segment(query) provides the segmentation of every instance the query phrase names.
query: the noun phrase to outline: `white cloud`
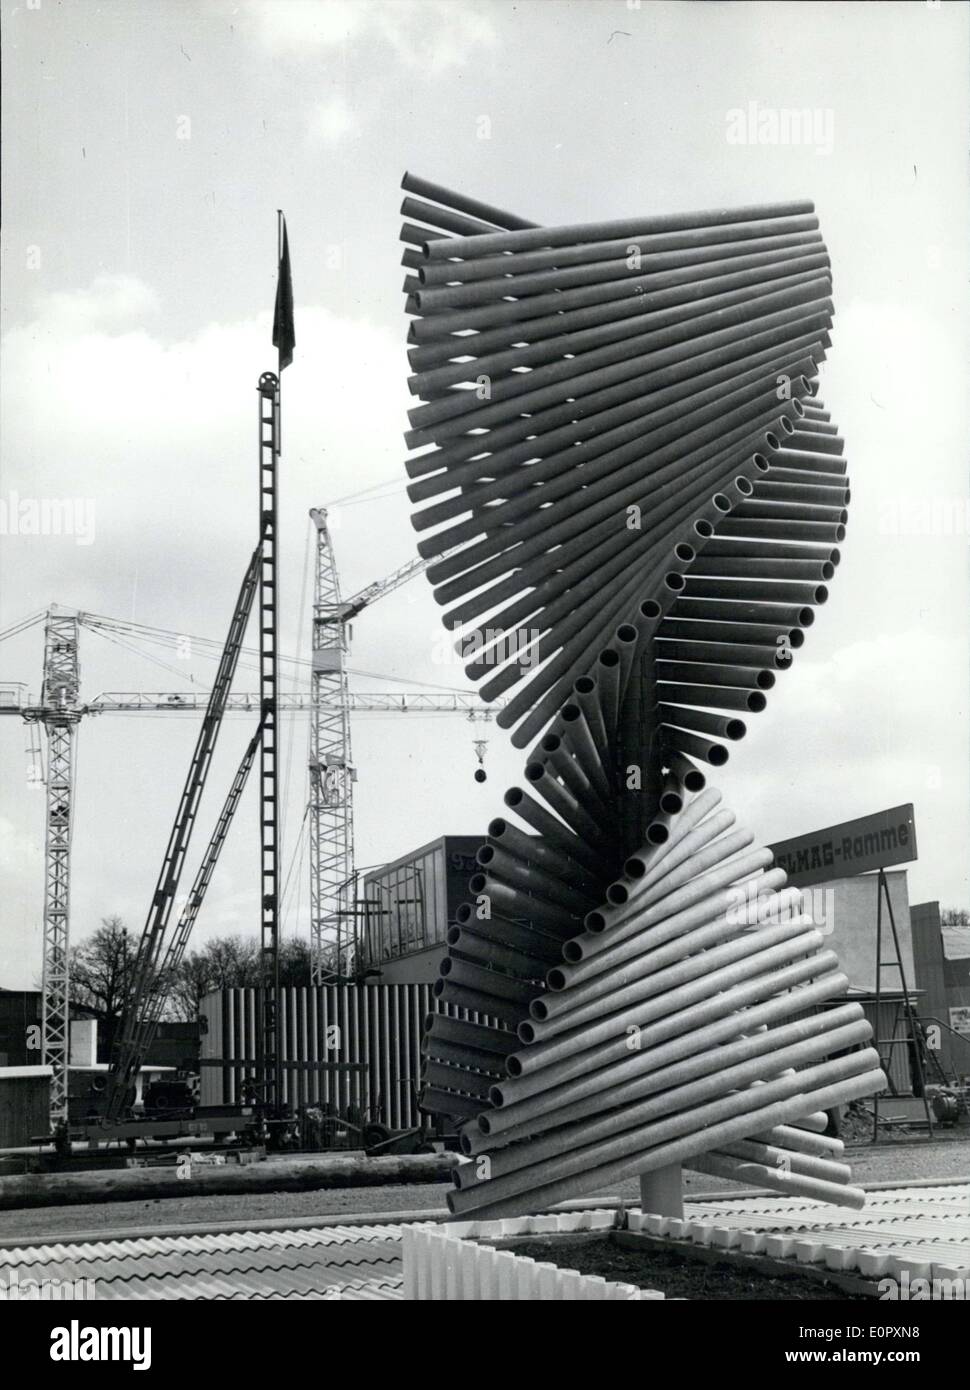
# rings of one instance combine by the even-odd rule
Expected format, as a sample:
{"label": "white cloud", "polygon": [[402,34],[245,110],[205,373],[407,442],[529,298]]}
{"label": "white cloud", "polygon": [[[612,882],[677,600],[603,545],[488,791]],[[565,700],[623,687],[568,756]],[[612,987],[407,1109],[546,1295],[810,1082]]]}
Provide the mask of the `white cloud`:
{"label": "white cloud", "polygon": [[[188,466],[194,454],[206,462],[205,474],[194,481],[204,489],[206,476],[225,482],[222,442],[240,433],[248,439],[248,388],[272,357],[268,313],[232,323],[207,325],[190,339],[165,344],[139,321],[158,308],[154,292],[140,282],[99,277],[87,290],[44,298],[34,319],[4,337],[7,466],[12,477],[23,447],[55,464],[86,454],[92,460],[88,477],[96,485],[100,468],[111,470],[119,453],[128,467],[131,441],[137,439],[141,467],[176,453]],[[359,320],[342,319],[321,307],[300,306],[298,355],[285,380],[312,379],[328,382],[327,394],[292,392],[290,435],[306,433],[307,440],[355,439],[365,410],[374,437],[385,429],[385,441],[400,453],[401,402],[406,400],[398,347],[389,333]],[[361,474],[340,448],[331,469],[339,490],[349,491]],[[111,382],[111,411],[104,410],[104,382]],[[375,409],[375,401],[388,401],[385,410]],[[57,413],[48,408],[52,398],[58,401]],[[303,413],[299,428],[292,417]]]}
{"label": "white cloud", "polygon": [[346,136],[357,131],[360,123],[357,113],[351,109],[345,98],[338,94],[314,107],[309,117],[309,132],[311,137],[319,138],[330,144],[337,144]]}
{"label": "white cloud", "polygon": [[116,329],[159,312],[160,305],[155,292],[136,276],[125,274],[100,274],[88,288],[66,292],[55,292],[42,296],[38,302],[35,318],[35,328],[41,332],[61,335],[82,334],[87,331]]}
{"label": "white cloud", "polygon": [[490,18],[478,8],[451,0],[346,0],[252,0],[249,6],[258,40],[274,54],[302,55],[315,48],[331,48],[358,40],[365,42],[384,41],[405,65],[437,73],[465,63],[476,46],[494,44],[496,37]]}
{"label": "white cloud", "polygon": [[12,875],[23,871],[25,864],[29,865],[30,871],[35,874],[42,864],[42,851],[34,836],[25,830],[23,824],[16,824],[6,816],[0,816],[0,866],[6,874]]}
{"label": "white cloud", "polygon": [[[911,475],[917,451],[924,454],[928,446],[943,449],[962,439],[966,412],[956,404],[963,400],[963,346],[959,321],[948,322],[917,303],[875,302],[853,297],[836,314],[833,352],[825,368],[826,383],[822,391],[839,422],[850,428],[845,412],[852,405],[852,427],[885,452],[886,467],[900,465]],[[931,478],[945,477],[945,469],[933,469]]]}
{"label": "white cloud", "polygon": [[912,867],[911,901],[940,896],[956,902],[965,901],[968,885],[965,847],[969,833],[964,773],[968,759],[967,635],[941,637],[916,628],[842,644],[825,635],[827,614],[823,608],[790,672],[779,677],[764,714],[750,720],[748,736],[732,753],[729,767],[715,779],[729,801],[764,839],[784,838],[899,804],[914,803],[921,860]]}
{"label": "white cloud", "polygon": [[345,42],[356,34],[367,21],[367,4],[356,0],[282,0],[252,0],[248,7],[255,20],[258,37],[268,47],[277,51],[300,51],[310,46],[328,46]]}

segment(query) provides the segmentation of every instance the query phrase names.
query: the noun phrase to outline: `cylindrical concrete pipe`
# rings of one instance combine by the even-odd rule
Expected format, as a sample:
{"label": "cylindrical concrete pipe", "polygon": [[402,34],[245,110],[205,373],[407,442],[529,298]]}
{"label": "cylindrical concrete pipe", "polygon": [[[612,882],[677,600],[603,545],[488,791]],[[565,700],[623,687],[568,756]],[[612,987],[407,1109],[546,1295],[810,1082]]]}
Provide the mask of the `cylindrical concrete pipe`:
{"label": "cylindrical concrete pipe", "polygon": [[849,1165],[837,1162],[827,1157],[811,1155],[756,1141],[745,1140],[724,1146],[723,1152],[729,1156],[772,1166],[777,1169],[787,1167],[792,1172],[828,1181],[848,1183],[851,1179],[851,1169]]}
{"label": "cylindrical concrete pipe", "polygon": [[[721,1096],[712,1086],[712,1098],[686,1111],[633,1126],[596,1143],[544,1160],[540,1168],[543,1185],[631,1159],[638,1165],[633,1171],[646,1171],[650,1154],[655,1155],[676,1140],[686,1145],[682,1153],[711,1151],[740,1137],[753,1125],[763,1129],[765,1113],[778,1113],[781,1118],[823,1088],[832,1088],[879,1069],[879,1053],[870,1048],[805,1068],[796,1074]],[[478,1183],[472,1190],[449,1194],[449,1206],[455,1214],[495,1203],[533,1188],[538,1174],[531,1167]]]}
{"label": "cylindrical concrete pipe", "polygon": [[[614,1107],[608,1094],[597,1117],[560,1124],[543,1138],[522,1141],[493,1153],[489,1175],[496,1178],[627,1131],[639,1125],[674,1114],[689,1115],[691,1109],[720,1097],[728,1084],[739,1090],[761,1080],[774,1057],[793,1060],[803,1067],[814,1065],[839,1046],[862,1044],[872,1035],[866,1019],[858,1019],[839,1028],[822,1028],[823,1020],[811,1020],[816,1025],[813,1032],[797,1024],[738,1041],[714,1054],[700,1054],[641,1078],[640,1100]],[[473,1185],[475,1180],[470,1173],[468,1181],[459,1185]]]}
{"label": "cylindrical concrete pipe", "polygon": [[[784,886],[786,880],[783,870],[769,869],[774,856],[766,847],[744,852],[740,860],[717,864],[676,887],[671,893],[648,905],[641,905],[635,892],[629,895],[626,902],[597,909],[586,917],[587,933],[577,939],[571,954],[579,957],[569,972],[570,981],[577,982],[639,953],[640,947],[627,944],[652,927],[651,940],[659,943],[738,905],[738,893],[734,886],[743,875],[762,869],[768,869],[758,890],[768,892]],[[642,892],[648,892],[647,887],[641,883]],[[593,957],[603,958],[598,964]]]}
{"label": "cylindrical concrete pipe", "polygon": [[[613,240],[584,241],[579,245],[514,253],[505,251],[500,255],[455,262],[451,260],[444,264],[422,257],[426,283],[447,283],[452,279],[463,282],[529,273],[539,270],[625,257],[630,255],[630,237],[626,236]],[[780,236],[792,233],[818,233],[818,218],[813,216],[802,216],[794,218],[770,219],[740,223],[730,227],[714,227],[691,233],[693,246],[723,244],[768,236]],[[638,257],[664,251],[681,249],[689,244],[682,230],[648,236],[637,240]]]}
{"label": "cylindrical concrete pipe", "polygon": [[[404,211],[412,393],[407,470],[419,545],[446,626],[476,643],[465,670],[487,700],[503,700],[496,721],[529,756],[525,785],[506,794],[507,809],[530,833],[498,820],[449,939],[449,961],[434,996],[484,1013],[494,1026],[448,1035],[429,1029],[424,1096],[440,1111],[452,1099],[468,1152],[496,1154],[498,1177],[456,1194],[455,1208],[496,1215],[591,1191],[614,1178],[697,1160],[753,1171],[786,1159],[792,1182],[848,1191],[838,1149],[815,1133],[827,1105],[876,1090],[884,1081],[871,1052],[823,1062],[830,1045],[869,1037],[854,1005],[791,1021],[846,989],[835,955],[800,917],[800,894],[703,791],[705,765],[721,765],[780,672],[789,670],[836,571],[850,493],[842,439],[816,389],[833,319],[829,260],[810,203],[557,228],[539,228],[489,205],[409,177]],[[688,1110],[654,1114],[688,1089]],[[630,1107],[655,1119],[634,1133]]]}
{"label": "cylindrical concrete pipe", "polygon": [[437,1045],[445,1046],[450,1043],[459,1044],[467,1048],[496,1055],[503,1058],[520,1046],[515,1032],[485,1026],[438,1013],[430,1013],[425,1020],[425,1035]]}
{"label": "cylindrical concrete pipe", "polygon": [[494,943],[531,956],[536,959],[551,964],[558,963],[562,956],[562,937],[538,928],[534,923],[525,924],[502,916],[496,912],[490,910],[487,915],[470,902],[459,904],[455,917],[455,925],[448,932],[470,933]]}
{"label": "cylindrical concrete pipe", "polygon": [[748,1184],[771,1188],[788,1195],[805,1197],[839,1206],[860,1210],[865,1206],[866,1195],[863,1189],[796,1172],[793,1168],[785,1169],[741,1159],[726,1151],[714,1151],[691,1161],[688,1166],[695,1171]]}
{"label": "cylindrical concrete pipe", "polygon": [[[678,232],[685,233],[685,244],[705,245],[704,229],[811,215],[816,211],[810,199],[783,203],[755,205],[734,209],[719,209],[682,214],[655,215],[649,218],[630,218],[598,223],[515,231],[508,236],[489,234],[476,237],[455,238],[439,247],[433,242],[428,245],[426,260],[476,259],[486,256],[602,241],[612,238],[629,238]],[[456,196],[448,190],[440,189],[442,196],[435,200],[448,202]],[[417,191],[409,186],[407,191]]]}
{"label": "cylindrical concrete pipe", "polygon": [[[699,1059],[695,1075],[719,1069],[722,1046],[744,1041],[751,1033],[741,1034],[739,1022],[730,1008],[722,1009],[715,1000],[703,1006],[688,1024],[689,1010],[677,1017],[671,1030],[663,1019],[644,1028],[636,1035],[637,1049],[615,1065],[611,1072],[609,1106],[616,1108],[656,1091],[655,1074],[669,1066],[693,1058]],[[586,1077],[566,1084],[547,1097],[531,1099],[486,1113],[462,1131],[462,1151],[474,1153],[602,1113],[605,1108],[599,1082]],[[807,984],[797,983],[789,993],[769,994],[762,985],[760,998],[752,988],[745,997],[750,1002],[744,1025],[749,1030],[798,1018],[797,1030],[788,1041],[811,1036],[823,1026],[799,1017],[803,1010],[810,1010],[844,992],[848,982],[843,974],[828,974]],[[851,1004],[830,1011],[831,1027],[845,1026],[863,1017],[860,1005]]]}
{"label": "cylindrical concrete pipe", "polygon": [[[543,998],[547,1020],[561,1019],[565,1028],[570,1029],[596,1020],[602,1013],[601,1000],[608,1000],[611,1008],[618,1010],[661,993],[716,968],[803,933],[810,921],[791,909],[770,927],[752,930],[733,918],[719,918],[704,927],[681,936],[654,950],[647,951],[618,969],[608,971],[572,988],[567,988],[562,967],[555,967],[549,972],[556,980],[549,982],[549,989],[563,991],[557,999]],[[556,1001],[563,1004],[561,1011],[555,1008]]]}
{"label": "cylindrical concrete pipe", "polygon": [[[608,1006],[600,1011],[599,1021],[585,1024],[578,1032],[562,1031],[550,1036],[553,1028],[533,1022],[532,1034],[545,1033],[533,1046],[516,1054],[518,1074],[492,1096],[493,1103],[506,1103],[531,1095],[623,1057],[629,1049],[631,1036],[656,1019],[673,1015],[764,974],[806,961],[810,977],[831,971],[838,960],[832,953],[816,953],[822,938],[819,933],[799,922],[800,933],[786,940],[692,979],[686,961],[680,963],[688,978],[662,995],[642,997],[609,1013]],[[562,1025],[565,1015],[558,1015],[549,1023]]]}

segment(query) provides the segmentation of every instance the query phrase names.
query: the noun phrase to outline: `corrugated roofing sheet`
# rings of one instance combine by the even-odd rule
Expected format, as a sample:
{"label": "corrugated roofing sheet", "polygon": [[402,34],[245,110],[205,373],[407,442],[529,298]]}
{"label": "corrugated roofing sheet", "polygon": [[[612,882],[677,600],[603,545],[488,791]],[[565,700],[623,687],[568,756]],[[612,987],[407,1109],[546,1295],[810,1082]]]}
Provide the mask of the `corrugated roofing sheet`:
{"label": "corrugated roofing sheet", "polygon": [[[93,1281],[96,1300],[278,1299],[380,1301],[402,1299],[402,1225],[383,1224],[204,1233],[0,1248],[0,1282],[8,1287],[16,1280]],[[909,1186],[870,1192],[864,1211],[832,1207],[810,1199],[756,1195],[686,1202],[683,1222],[628,1212],[629,1227],[701,1243],[858,1271],[870,1277],[903,1267],[970,1272],[970,1184],[942,1184],[935,1186]]]}
{"label": "corrugated roofing sheet", "polygon": [[379,1299],[400,1297],[401,1226],[390,1225],[242,1232],[57,1244],[0,1249],[0,1282],[93,1280],[97,1300],[325,1298]]}
{"label": "corrugated roofing sheet", "polygon": [[682,1222],[632,1211],[629,1215],[631,1228],[705,1245],[824,1265],[829,1269],[858,1272],[867,1277],[898,1276],[904,1268],[929,1278],[958,1276],[970,1281],[970,1184],[956,1183],[937,1186],[909,1186],[870,1193],[863,1211],[833,1207],[808,1199],[801,1200],[784,1197],[755,1197],[686,1203]]}

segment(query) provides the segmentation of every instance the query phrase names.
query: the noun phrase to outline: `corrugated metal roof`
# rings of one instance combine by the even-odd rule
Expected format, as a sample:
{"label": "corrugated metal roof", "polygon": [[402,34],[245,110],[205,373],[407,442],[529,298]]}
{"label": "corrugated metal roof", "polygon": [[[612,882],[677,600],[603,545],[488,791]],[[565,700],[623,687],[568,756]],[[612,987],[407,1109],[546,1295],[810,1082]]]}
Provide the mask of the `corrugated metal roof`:
{"label": "corrugated metal roof", "polygon": [[305,1229],[242,1232],[51,1244],[0,1249],[0,1282],[93,1280],[96,1300],[337,1298],[376,1299],[400,1297],[401,1255],[401,1226],[392,1224],[376,1226],[339,1226]]}

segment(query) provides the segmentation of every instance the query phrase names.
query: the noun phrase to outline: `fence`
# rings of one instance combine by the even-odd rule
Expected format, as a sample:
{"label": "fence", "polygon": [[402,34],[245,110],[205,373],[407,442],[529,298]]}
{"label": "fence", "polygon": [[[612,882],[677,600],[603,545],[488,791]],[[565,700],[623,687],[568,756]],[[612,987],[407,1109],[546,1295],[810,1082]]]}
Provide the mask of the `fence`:
{"label": "fence", "polygon": [[615,1213],[594,1211],[567,1215],[554,1215],[505,1221],[460,1223],[455,1228],[419,1224],[403,1227],[404,1298],[412,1301],[630,1301],[663,1300],[664,1294],[573,1270],[477,1242],[516,1235],[562,1233],[579,1230],[608,1230],[615,1224]]}
{"label": "fence", "polygon": [[[431,1011],[479,1022],[481,1016],[433,1000],[430,984],[294,987],[280,990],[279,1007],[282,1041],[283,1099],[295,1108],[317,1104],[341,1114],[355,1108],[394,1129],[416,1126],[421,1120],[415,1103],[420,1074],[420,1050],[425,1018]],[[245,1084],[257,1078],[262,991],[253,987],[215,991],[204,998],[200,1011],[207,1024],[201,1040],[202,1104],[230,1104],[242,1101]]]}

